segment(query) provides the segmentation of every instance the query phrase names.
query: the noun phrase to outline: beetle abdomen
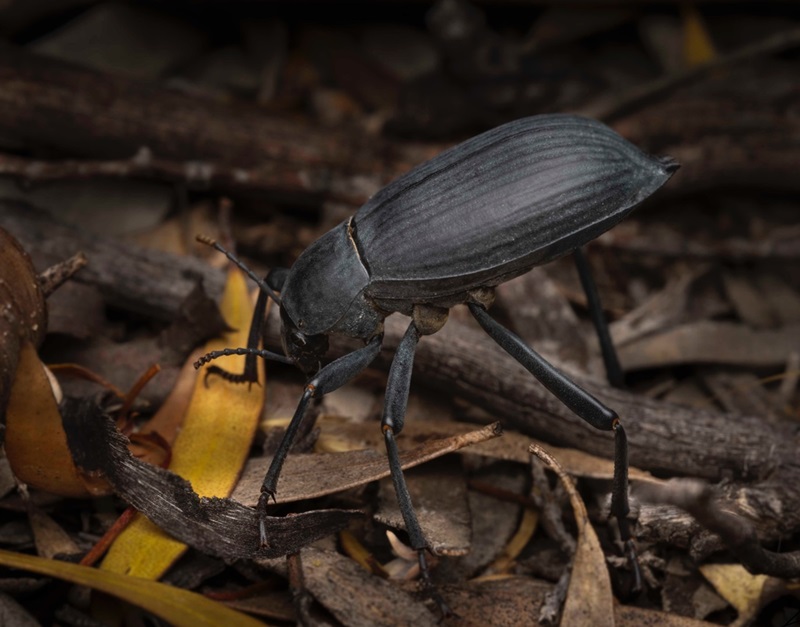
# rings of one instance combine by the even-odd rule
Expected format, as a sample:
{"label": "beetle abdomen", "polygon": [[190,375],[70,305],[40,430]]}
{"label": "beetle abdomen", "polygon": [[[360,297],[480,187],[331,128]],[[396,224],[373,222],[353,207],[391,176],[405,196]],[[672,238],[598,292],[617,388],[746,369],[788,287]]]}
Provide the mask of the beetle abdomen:
{"label": "beetle abdomen", "polygon": [[648,156],[602,123],[573,115],[544,115],[513,121],[469,140],[406,173],[381,190],[356,213],[353,222],[356,241],[370,275],[369,294],[377,299],[422,301],[439,299],[483,285],[491,285],[568,253],[609,229],[669,179],[677,167],[673,161]]}

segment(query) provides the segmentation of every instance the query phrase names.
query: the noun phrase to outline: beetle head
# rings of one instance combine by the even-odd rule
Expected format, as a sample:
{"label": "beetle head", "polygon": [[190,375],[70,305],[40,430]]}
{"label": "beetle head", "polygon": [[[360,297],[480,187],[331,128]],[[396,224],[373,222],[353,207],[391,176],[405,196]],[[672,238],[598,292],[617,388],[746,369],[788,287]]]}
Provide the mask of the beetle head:
{"label": "beetle head", "polygon": [[328,349],[328,336],[323,334],[307,335],[300,329],[282,307],[281,312],[282,327],[281,336],[284,352],[307,375],[315,374],[319,369],[323,358]]}

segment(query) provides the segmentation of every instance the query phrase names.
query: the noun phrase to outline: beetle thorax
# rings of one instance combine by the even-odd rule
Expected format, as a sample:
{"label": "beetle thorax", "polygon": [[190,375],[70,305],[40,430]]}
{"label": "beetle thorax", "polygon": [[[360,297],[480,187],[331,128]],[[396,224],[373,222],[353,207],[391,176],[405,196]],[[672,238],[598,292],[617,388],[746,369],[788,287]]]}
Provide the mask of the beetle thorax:
{"label": "beetle thorax", "polygon": [[348,231],[348,222],[344,222],[324,235],[303,252],[290,271],[281,295],[283,313],[301,333],[311,336],[316,335],[340,334],[367,339],[371,338],[380,327],[383,317],[364,296],[364,291],[369,284],[369,274],[360,259]]}

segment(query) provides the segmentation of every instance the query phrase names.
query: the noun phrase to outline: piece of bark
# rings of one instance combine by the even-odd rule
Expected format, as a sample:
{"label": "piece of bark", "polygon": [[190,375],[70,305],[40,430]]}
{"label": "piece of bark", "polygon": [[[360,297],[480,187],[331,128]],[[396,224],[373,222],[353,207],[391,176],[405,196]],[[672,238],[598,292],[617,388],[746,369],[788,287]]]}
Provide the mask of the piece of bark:
{"label": "piece of bark", "polygon": [[[0,50],[0,81],[5,86],[0,95],[0,133],[34,147],[53,147],[68,155],[119,161],[107,167],[109,175],[119,176],[120,172],[146,173],[149,167],[159,176],[204,186],[213,181],[235,187],[317,195],[335,188],[344,193],[354,184],[345,173],[354,172],[362,176],[380,169],[380,164],[389,157],[391,173],[406,167],[403,155],[395,155],[373,137],[360,139],[267,114],[255,106],[243,103],[223,104],[182,93],[154,84],[89,70],[27,52],[5,43]],[[357,194],[356,203],[364,201],[363,193]],[[89,166],[99,173],[104,167]]]}
{"label": "piece of bark", "polygon": [[[264,113],[254,106],[210,102],[161,87],[91,71],[41,57],[5,44],[0,51],[0,133],[35,147],[56,148],[68,155],[127,161],[147,147],[145,161],[155,158],[154,176],[205,186],[211,184],[234,188],[340,198],[355,208],[375,191],[375,182],[382,184],[444,149],[444,145],[416,146],[410,143],[392,143],[365,136],[361,139]],[[730,184],[798,189],[793,167],[799,156],[798,125],[790,113],[798,95],[790,90],[797,67],[772,68],[756,64],[746,66],[747,78],[714,72],[661,103],[635,111],[613,123],[617,130],[649,152],[672,154],[683,166],[667,188],[675,191]],[[35,179],[35,171],[16,161],[16,174]],[[131,164],[110,164],[110,170],[131,168]],[[97,173],[105,167],[101,163],[93,165]],[[775,85],[788,85],[782,92]]]}
{"label": "piece of bark", "polygon": [[[318,510],[289,516],[260,519],[257,512],[229,498],[201,497],[196,494],[188,481],[164,469],[144,462],[132,456],[127,447],[127,440],[104,415],[96,400],[92,397],[85,399],[65,399],[61,409],[69,439],[70,451],[77,466],[93,476],[104,475],[119,496],[173,537],[209,555],[231,560],[246,558],[269,558],[287,555],[320,538],[343,529],[353,520],[361,516],[361,512],[341,510]],[[271,546],[260,546],[259,523],[265,525]],[[82,438],[80,443],[72,441],[78,435]]]}
{"label": "piece of bark", "polygon": [[110,239],[93,236],[75,227],[58,224],[44,213],[22,202],[0,199],[0,225],[14,235],[32,255],[37,266],[45,267],[69,257],[79,250],[85,253],[89,263],[75,277],[76,281],[100,287],[107,304],[161,320],[173,320],[186,298],[199,280],[211,298],[217,300],[221,297],[225,279],[224,271],[213,268],[201,260],[193,257],[183,257],[141,248]]}

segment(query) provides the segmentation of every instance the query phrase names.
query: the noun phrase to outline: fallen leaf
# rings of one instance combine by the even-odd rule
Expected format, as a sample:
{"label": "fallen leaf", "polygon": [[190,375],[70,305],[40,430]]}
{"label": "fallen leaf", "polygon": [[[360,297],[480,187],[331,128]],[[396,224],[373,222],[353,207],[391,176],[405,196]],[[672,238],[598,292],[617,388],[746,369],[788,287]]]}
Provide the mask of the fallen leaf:
{"label": "fallen leaf", "polygon": [[127,576],[63,562],[0,550],[0,564],[7,567],[21,569],[60,579],[107,593],[145,609],[178,627],[215,627],[219,625],[234,625],[248,627],[265,627],[263,623],[192,592],[140,578]]}
{"label": "fallen leaf", "polygon": [[561,624],[578,627],[587,626],[599,627],[606,626],[613,627],[615,623],[614,616],[614,600],[604,554],[596,534],[589,520],[585,506],[572,481],[556,460],[546,451],[533,443],[530,447],[530,452],[535,455],[557,474],[569,496],[575,516],[578,533],[577,543],[568,590],[562,613]]}
{"label": "fallen leaf", "polygon": [[716,55],[715,49],[702,16],[694,4],[685,4],[682,10],[684,37],[683,55],[686,67],[691,67],[704,64],[713,60]]}
{"label": "fallen leaf", "polygon": [[19,479],[31,486],[55,494],[77,498],[109,494],[112,488],[104,481],[88,476],[76,466],[68,442],[61,413],[55,399],[49,378],[32,342],[26,341],[21,348],[16,376],[8,402],[5,449],[11,468]]}
{"label": "fallen leaf", "polygon": [[516,559],[534,535],[538,525],[538,513],[534,510],[526,507],[523,511],[523,515],[516,533],[511,539],[501,554],[497,558],[486,570],[485,576],[510,572],[514,565]]}
{"label": "fallen leaf", "polygon": [[[460,464],[450,463],[446,460],[435,460],[406,474],[406,482],[427,545],[435,555],[459,556],[470,552],[472,538],[472,528],[468,502],[466,480]],[[391,478],[384,478],[380,484],[380,502],[377,510],[373,515],[376,520],[395,529],[405,529],[405,524]]]}
{"label": "fallen leaf", "polygon": [[[515,431],[504,428],[502,439],[489,438],[475,443],[463,452],[470,454],[476,454],[500,460],[512,461],[527,465],[530,458],[529,446],[532,441],[541,446],[546,446],[559,461],[568,474],[595,479],[613,479],[613,461],[574,449],[551,446]],[[337,450],[349,449],[353,450],[369,448],[383,453],[385,447],[382,433],[376,423],[355,423],[339,416],[323,415],[318,419],[317,426],[321,429],[317,445],[325,451],[329,448],[329,441],[335,442]],[[398,440],[400,446],[405,441],[424,441],[447,438],[473,431],[476,427],[470,423],[445,420],[407,422]],[[630,479],[659,482],[649,473],[631,466]]]}
{"label": "fallen leaf", "polygon": [[749,624],[754,620],[763,604],[763,599],[766,585],[771,578],[765,575],[754,575],[750,573],[740,564],[707,564],[700,567],[701,572],[723,598],[737,610],[739,618],[731,625],[737,627]]}
{"label": "fallen leaf", "polygon": [[370,627],[404,625],[426,626],[434,627],[439,621],[423,604],[395,584],[367,572],[355,562],[336,553],[309,548],[301,552],[303,571],[306,586],[311,593],[327,610],[348,627]]}
{"label": "fallen leaf", "polygon": [[[385,452],[373,450],[363,450],[338,453],[288,455],[277,488],[276,500],[278,504],[317,497],[345,490],[387,477],[390,473]],[[428,440],[418,447],[402,451],[400,456],[403,469],[407,469],[468,446],[499,436],[502,432],[498,422],[481,429],[456,434],[445,438]],[[272,458],[255,458],[247,463],[241,480],[232,494],[232,498],[246,505],[255,505],[259,497],[261,485]]]}
{"label": "fallen leaf", "polygon": [[[173,446],[170,470],[191,483],[193,491],[200,496],[225,497],[232,492],[250,449],[264,400],[263,386],[249,386],[233,384],[217,377],[207,382],[203,371],[198,374],[193,395],[182,427]],[[169,536],[144,516],[139,516],[120,534],[100,566],[106,570],[157,579],[185,552],[186,545]],[[221,307],[224,318],[234,331],[208,343],[205,348],[207,352],[230,346],[246,346],[252,312],[244,276],[234,268],[229,275]],[[240,371],[244,364],[244,356],[233,356],[219,361],[217,365],[234,372]],[[259,381],[264,381],[263,363],[259,362]]]}
{"label": "fallen leaf", "polygon": [[0,228],[0,299],[3,309],[0,319],[0,423],[4,415],[14,380],[21,348],[24,343],[31,343],[37,348],[46,334],[47,315],[44,296],[38,278],[28,254],[16,240],[4,229]]}

